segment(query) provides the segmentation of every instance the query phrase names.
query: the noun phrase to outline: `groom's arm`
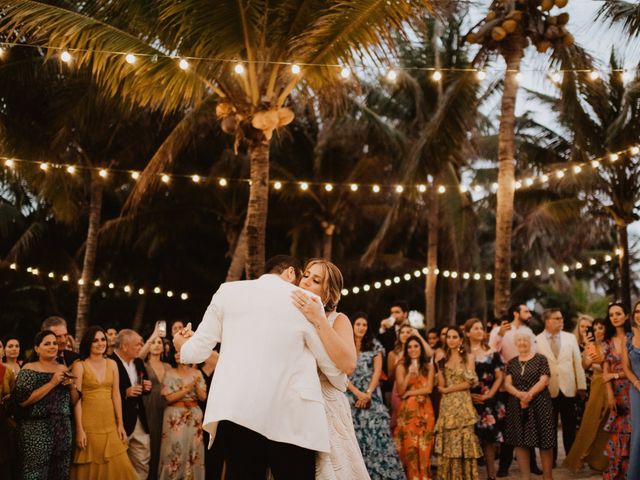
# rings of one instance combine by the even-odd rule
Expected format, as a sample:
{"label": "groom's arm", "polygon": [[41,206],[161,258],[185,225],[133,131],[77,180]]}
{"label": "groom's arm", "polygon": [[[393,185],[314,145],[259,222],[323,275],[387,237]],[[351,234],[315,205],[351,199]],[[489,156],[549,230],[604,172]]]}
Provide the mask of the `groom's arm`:
{"label": "groom's arm", "polygon": [[304,336],[305,342],[311,352],[316,359],[318,366],[333,386],[342,392],[346,391],[348,380],[347,376],[332,362],[325,349],[317,333],[314,331],[304,329]]}
{"label": "groom's arm", "polygon": [[206,311],[200,324],[192,337],[187,340],[182,346],[180,350],[180,362],[184,364],[198,364],[203,362],[211,355],[213,348],[221,341],[222,325],[222,318],[220,304],[221,297],[219,289],[213,297]]}

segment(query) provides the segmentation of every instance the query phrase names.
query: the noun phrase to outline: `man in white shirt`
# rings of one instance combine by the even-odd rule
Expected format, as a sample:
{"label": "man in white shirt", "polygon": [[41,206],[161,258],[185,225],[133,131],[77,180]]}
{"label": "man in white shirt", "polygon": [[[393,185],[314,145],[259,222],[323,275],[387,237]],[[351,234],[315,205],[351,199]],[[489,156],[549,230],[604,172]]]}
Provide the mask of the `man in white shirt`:
{"label": "man in white shirt", "polygon": [[[514,358],[518,355],[518,350],[516,344],[516,334],[525,332],[530,334],[531,338],[536,338],[528,324],[532,316],[527,306],[523,304],[513,304],[508,311],[508,316],[502,319],[501,323],[493,328],[490,334],[489,341],[489,346],[494,350],[500,353],[503,362],[505,366]],[[513,460],[514,450],[512,446],[504,444],[501,447],[499,465],[497,476],[502,477],[508,476],[508,470]],[[543,474],[536,462],[535,448],[530,450],[530,467],[531,473],[538,474]],[[536,345],[533,341],[531,347],[532,352],[536,352]],[[505,396],[509,394],[504,393]]]}
{"label": "man in white shirt", "polygon": [[218,428],[224,436],[228,480],[264,480],[268,467],[276,480],[315,480],[315,451],[329,452],[329,430],[317,367],[337,389],[346,390],[347,378],[330,360],[315,329],[293,305],[291,295],[302,273],[300,263],[293,257],[279,256],[267,262],[267,274],[255,280],[224,283],[215,293],[201,323],[194,334],[189,326],[174,336],[174,343],[183,363],[200,363],[209,357],[212,349],[217,343],[221,344],[219,359],[209,394],[203,427],[214,439]]}
{"label": "man in white shirt", "polygon": [[[564,322],[562,312],[557,308],[551,308],[543,311],[543,317],[545,329],[537,338],[539,352],[547,358],[551,374],[548,387],[552,399],[554,412],[554,424],[557,428],[559,416],[562,423],[563,446],[567,454],[570,450],[576,436],[577,427],[576,404],[576,394],[586,397],[586,378],[582,363],[582,359],[580,351],[575,335],[563,331]],[[557,445],[554,445],[554,463],[557,458]]]}

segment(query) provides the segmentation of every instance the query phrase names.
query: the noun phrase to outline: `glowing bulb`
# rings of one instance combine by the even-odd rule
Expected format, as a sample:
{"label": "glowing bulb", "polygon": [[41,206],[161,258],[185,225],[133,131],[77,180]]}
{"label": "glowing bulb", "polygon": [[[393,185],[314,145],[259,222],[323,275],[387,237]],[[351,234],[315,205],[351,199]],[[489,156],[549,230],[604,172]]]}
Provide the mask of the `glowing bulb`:
{"label": "glowing bulb", "polygon": [[486,275],[485,273],[485,279],[489,281],[492,280],[493,277],[491,273],[487,273]]}
{"label": "glowing bulb", "polygon": [[422,193],[426,192],[427,188],[426,185],[422,184],[421,184],[417,186],[418,191],[421,193]]}
{"label": "glowing bulb", "polygon": [[182,58],[179,62],[179,68],[183,70],[187,70],[189,67],[189,63],[187,60],[183,59]]}
{"label": "glowing bulb", "polygon": [[352,293],[354,294],[358,294],[360,291],[359,287],[353,287],[352,289]]}
{"label": "glowing bulb", "polygon": [[395,188],[395,192],[398,193],[402,193],[404,191],[404,187],[401,185],[397,185]]}
{"label": "glowing bulb", "polygon": [[130,175],[133,180],[138,180],[140,176],[140,173],[136,171],[132,171]]}
{"label": "glowing bulb", "polygon": [[475,273],[473,276],[473,279],[476,280],[480,280],[481,276],[479,273]]}
{"label": "glowing bulb", "polygon": [[306,182],[301,182],[300,185],[300,189],[304,191],[307,191],[309,187],[309,184]]}
{"label": "glowing bulb", "polygon": [[295,75],[297,75],[301,73],[301,68],[300,66],[296,64],[292,64],[291,67],[291,72]]}
{"label": "glowing bulb", "polygon": [[13,168],[15,165],[15,164],[14,160],[10,159],[8,159],[4,161],[5,165],[5,166],[9,168]]}
{"label": "glowing bulb", "polygon": [[107,170],[103,169],[102,168],[99,172],[99,176],[103,178],[105,178],[109,175],[108,174]]}
{"label": "glowing bulb", "polygon": [[519,181],[515,181],[514,184],[514,189],[518,190],[519,189],[522,187],[522,183]]}
{"label": "glowing bulb", "polygon": [[437,190],[438,192],[438,193],[442,194],[446,192],[446,187],[444,185],[440,185]]}
{"label": "glowing bulb", "polygon": [[79,279],[77,283],[79,284],[77,285],[83,286],[85,282],[84,281],[82,278],[80,279]]}
{"label": "glowing bulb", "polygon": [[241,63],[237,63],[234,67],[234,72],[239,75],[243,75],[245,72],[245,68],[243,64]]}
{"label": "glowing bulb", "polygon": [[71,54],[67,51],[66,50],[62,52],[60,58],[63,62],[68,63],[72,60],[72,58]]}
{"label": "glowing bulb", "polygon": [[407,281],[411,280],[411,274],[408,273],[403,275],[404,280]]}
{"label": "glowing bulb", "polygon": [[577,269],[581,269],[583,266],[584,265],[580,262],[578,262],[575,264],[575,268]]}
{"label": "glowing bulb", "polygon": [[570,270],[569,266],[565,265],[563,265],[562,270],[562,271],[566,273],[567,272]]}
{"label": "glowing bulb", "polygon": [[382,285],[381,282],[375,282],[374,284],[374,288],[379,289],[380,289]]}
{"label": "glowing bulb", "polygon": [[577,165],[573,167],[573,171],[575,174],[579,174],[582,170],[582,168],[578,165]]}
{"label": "glowing bulb", "polygon": [[114,289],[115,288],[115,284],[111,282],[108,284],[108,288],[110,289]]}
{"label": "glowing bulb", "polygon": [[421,275],[422,274],[420,270],[415,270],[414,272],[414,276],[417,278],[419,278]]}
{"label": "glowing bulb", "polygon": [[347,296],[349,294],[349,290],[347,289],[342,289],[341,293],[343,296]]}
{"label": "glowing bulb", "polygon": [[393,278],[393,282],[397,284],[400,283],[400,277],[396,276]]}
{"label": "glowing bulb", "polygon": [[164,173],[161,177],[161,181],[166,184],[167,183],[169,183],[170,179],[169,175],[165,174]]}
{"label": "glowing bulb", "polygon": [[386,77],[388,81],[395,82],[397,79],[397,72],[394,70],[392,69],[388,71]]}
{"label": "glowing bulb", "polygon": [[600,163],[598,160],[594,160],[591,162],[591,166],[594,168],[599,168],[601,164]]}
{"label": "glowing bulb", "polygon": [[324,187],[327,192],[331,192],[333,189],[334,188],[332,184],[325,184],[325,186]]}
{"label": "glowing bulb", "polygon": [[55,278],[55,274],[54,272],[50,272],[48,275],[48,278],[53,278],[51,279]]}
{"label": "glowing bulb", "polygon": [[220,178],[222,179],[219,179],[218,184],[222,187],[226,187],[228,185],[228,181],[224,178]]}
{"label": "glowing bulb", "polygon": [[159,287],[155,287],[153,290],[154,294],[160,294],[161,292],[161,288]]}
{"label": "glowing bulb", "polygon": [[425,276],[426,275],[429,273],[429,269],[428,267],[424,267],[422,270],[422,272]]}
{"label": "glowing bulb", "polygon": [[555,72],[551,74],[551,78],[554,83],[559,83],[561,82],[563,78],[563,74],[560,72]]}
{"label": "glowing bulb", "polygon": [[10,269],[13,270],[17,270],[17,265],[16,263],[12,263],[11,265],[10,263]]}
{"label": "glowing bulb", "polygon": [[378,185],[373,185],[372,188],[373,193],[379,193],[380,191],[380,186]]}
{"label": "glowing bulb", "polygon": [[138,293],[139,295],[143,295],[145,294],[145,290],[143,288],[139,288],[141,289],[138,289]]}
{"label": "glowing bulb", "polygon": [[523,271],[521,275],[522,275],[522,278],[529,278],[529,273],[527,271]]}
{"label": "glowing bulb", "polygon": [[274,184],[274,189],[276,190],[280,190],[282,187],[282,183],[280,181],[276,181]]}
{"label": "glowing bulb", "polygon": [[611,153],[609,156],[609,158],[611,162],[615,162],[619,159],[619,155],[615,153]]}
{"label": "glowing bulb", "polygon": [[548,270],[548,274],[551,275],[555,274],[555,269],[552,267],[551,266]]}
{"label": "glowing bulb", "polygon": [[596,259],[592,258],[589,261],[589,265],[596,265],[597,262]]}
{"label": "glowing bulb", "polygon": [[476,73],[476,77],[477,79],[482,81],[483,80],[486,78],[486,73],[482,70],[478,70]]}
{"label": "glowing bulb", "polygon": [[606,256],[604,258],[606,262],[608,262],[612,260],[612,259],[611,255],[604,255]]}
{"label": "glowing bulb", "polygon": [[515,80],[516,82],[520,82],[522,80],[522,76],[521,72],[517,72],[515,76]]}
{"label": "glowing bulb", "polygon": [[191,176],[191,180],[195,183],[200,183],[201,179],[201,177],[199,175],[195,174]]}
{"label": "glowing bulb", "polygon": [[432,79],[437,82],[439,82],[442,78],[442,73],[438,70],[436,70],[432,75]]}
{"label": "glowing bulb", "polygon": [[342,78],[346,79],[349,78],[350,74],[351,74],[350,70],[346,67],[343,67],[341,70],[340,74]]}
{"label": "glowing bulb", "polygon": [[44,171],[47,171],[49,167],[49,164],[47,163],[41,163],[40,165],[40,169]]}
{"label": "glowing bulb", "polygon": [[534,275],[537,276],[541,276],[542,273],[540,269],[536,269],[534,272]]}
{"label": "glowing bulb", "polygon": [[370,289],[370,285],[366,284],[363,287],[363,291],[366,292],[368,292]]}
{"label": "glowing bulb", "polygon": [[131,291],[131,287],[129,285],[125,285],[123,290],[127,293],[130,293]]}
{"label": "glowing bulb", "polygon": [[470,278],[470,274],[468,272],[464,272],[463,275],[463,279],[468,280]]}
{"label": "glowing bulb", "polygon": [[511,276],[511,279],[515,279],[517,278],[517,274],[514,272],[512,272],[510,276]]}
{"label": "glowing bulb", "polygon": [[130,53],[126,55],[125,59],[127,63],[132,65],[135,64],[137,59],[136,56]]}
{"label": "glowing bulb", "polygon": [[189,296],[186,292],[182,292],[180,296],[181,300],[186,301],[189,297]]}
{"label": "glowing bulb", "polygon": [[600,73],[594,70],[589,73],[589,78],[594,81],[600,78]]}
{"label": "glowing bulb", "polygon": [[69,276],[65,274],[65,275],[62,276],[62,280],[65,282],[68,282],[69,280]]}
{"label": "glowing bulb", "polygon": [[358,187],[359,188],[357,184],[351,184],[350,187],[351,191],[355,192],[358,191]]}
{"label": "glowing bulb", "polygon": [[621,256],[623,252],[624,251],[620,248],[616,248],[614,252],[616,256]]}
{"label": "glowing bulb", "polygon": [[640,154],[640,147],[636,146],[633,146],[629,148],[629,151],[631,155],[637,155],[639,152]]}
{"label": "glowing bulb", "polygon": [[544,183],[548,182],[549,178],[549,176],[545,174],[544,174],[540,177],[542,182]]}
{"label": "glowing bulb", "polygon": [[564,177],[565,175],[564,171],[560,170],[557,170],[555,174],[558,179],[559,177],[559,179]]}
{"label": "glowing bulb", "polygon": [[534,183],[534,179],[532,178],[527,178],[525,181],[526,186],[532,186]]}
{"label": "glowing bulb", "polygon": [[73,166],[68,166],[66,169],[66,171],[70,174],[74,174],[76,172],[76,168]]}
{"label": "glowing bulb", "polygon": [[94,281],[94,286],[99,287],[101,286],[101,282],[99,279]]}

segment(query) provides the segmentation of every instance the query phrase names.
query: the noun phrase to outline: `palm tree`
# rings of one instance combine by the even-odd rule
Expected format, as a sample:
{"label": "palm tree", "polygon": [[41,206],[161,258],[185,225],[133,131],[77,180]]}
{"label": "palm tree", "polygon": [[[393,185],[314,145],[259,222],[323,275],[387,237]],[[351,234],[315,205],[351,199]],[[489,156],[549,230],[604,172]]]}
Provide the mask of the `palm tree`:
{"label": "palm tree", "polygon": [[[212,116],[213,105],[224,130],[235,137],[236,145],[246,145],[251,164],[251,186],[245,226],[247,243],[247,274],[252,279],[263,272],[269,184],[269,148],[273,130],[289,123],[294,115],[285,105],[291,93],[298,87],[327,93],[323,100],[335,99],[341,87],[337,65],[351,62],[367,54],[379,59],[394,29],[402,30],[407,20],[422,14],[434,5],[428,0],[409,2],[390,2],[386,0],[353,0],[328,3],[297,0],[268,1],[222,0],[213,3],[201,0],[142,2],[114,2],[103,0],[89,2],[57,1],[55,5],[33,0],[1,0],[3,12],[0,28],[6,35],[48,45],[51,57],[64,47],[74,53],[74,63],[88,66],[104,93],[122,98],[131,104],[158,108],[165,112],[188,112],[167,147],[155,153],[129,202],[134,206],[144,193],[159,183],[158,173],[171,167],[185,137],[192,134],[202,116]],[[137,55],[135,68],[128,64],[123,56],[112,52],[128,52]],[[187,72],[180,68],[177,57],[189,60]],[[294,63],[302,66],[301,74],[290,68]]]}
{"label": "palm tree", "polygon": [[[539,94],[535,96],[554,110],[561,126],[572,136],[562,141],[568,146],[566,156],[578,162],[586,162],[594,158],[605,158],[600,168],[588,168],[578,174],[569,175],[558,183],[558,188],[585,195],[594,213],[604,214],[613,221],[616,230],[619,251],[620,297],[627,306],[631,306],[631,287],[628,231],[628,225],[639,219],[636,207],[640,201],[640,164],[637,160],[640,150],[640,112],[637,107],[640,97],[640,75],[625,84],[622,63],[612,53],[609,64],[610,73],[607,78],[593,80],[584,75],[567,75],[559,88],[558,98]],[[625,150],[619,160],[609,154]],[[557,167],[571,168],[571,163],[561,164]]]}
{"label": "palm tree", "polygon": [[604,0],[603,4],[599,10],[597,16],[610,22],[614,25],[620,25],[630,36],[635,37],[640,36],[640,3],[634,3],[621,0]]}
{"label": "palm tree", "polygon": [[[518,86],[517,76],[525,49],[531,40],[541,54],[550,48],[563,49],[573,44],[573,37],[565,28],[570,16],[566,12],[553,17],[549,12],[554,6],[554,0],[527,0],[519,2],[504,2],[496,0],[491,3],[487,16],[467,36],[468,42],[481,44],[481,49],[477,58],[478,63],[484,61],[492,52],[496,52],[504,58],[506,66],[500,116],[498,158],[498,176],[494,292],[494,314],[498,319],[507,312],[510,300],[512,233],[515,172],[515,109]],[[567,5],[567,0],[555,0],[555,6],[561,8]]]}

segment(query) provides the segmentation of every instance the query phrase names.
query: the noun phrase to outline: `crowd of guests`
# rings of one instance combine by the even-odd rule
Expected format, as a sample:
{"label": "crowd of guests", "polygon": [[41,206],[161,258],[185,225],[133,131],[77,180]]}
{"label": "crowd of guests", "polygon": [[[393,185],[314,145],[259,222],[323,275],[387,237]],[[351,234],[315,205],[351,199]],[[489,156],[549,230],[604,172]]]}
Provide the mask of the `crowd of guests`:
{"label": "crowd of guests", "polygon": [[[365,312],[353,314],[351,320],[358,361],[346,389],[355,433],[369,476],[374,480],[477,479],[479,465],[484,465],[489,479],[507,476],[515,455],[523,480],[535,472],[550,480],[558,458],[558,427],[561,423],[565,467],[577,472],[586,466],[602,473],[605,480],[630,480],[640,473],[640,301],[629,311],[618,301],[609,305],[606,318],[578,317],[574,333],[565,332],[562,311],[551,307],[542,313],[544,330],[536,336],[529,325],[532,316],[526,305],[514,305],[500,322],[488,326],[475,317],[458,326],[443,326],[424,335],[409,324],[407,303],[399,300],[390,307],[390,317],[373,326]],[[135,330],[89,327],[75,347],[63,317],[49,317],[35,337],[31,362],[23,362],[22,347],[16,336],[6,336],[0,344],[0,428],[0,479],[199,479],[224,477],[224,436],[218,436],[210,450],[202,428],[204,404],[219,355],[216,351],[200,366],[183,365],[168,339],[185,325],[178,320],[168,329],[158,326],[146,342]]]}

